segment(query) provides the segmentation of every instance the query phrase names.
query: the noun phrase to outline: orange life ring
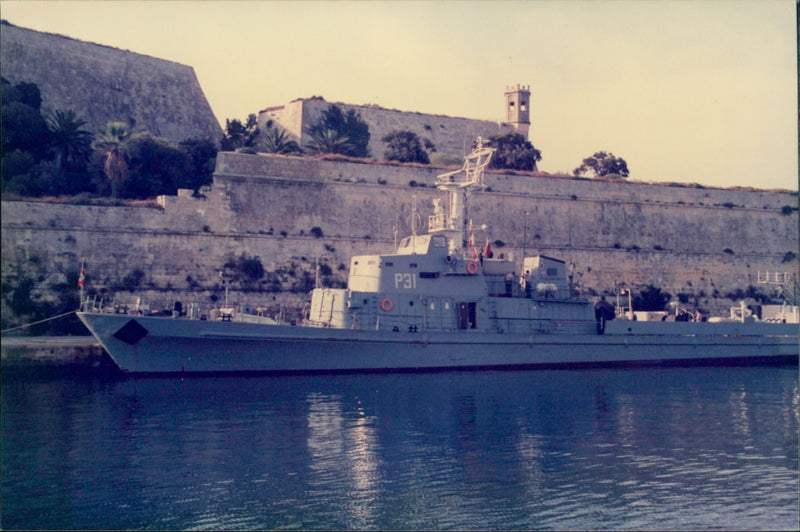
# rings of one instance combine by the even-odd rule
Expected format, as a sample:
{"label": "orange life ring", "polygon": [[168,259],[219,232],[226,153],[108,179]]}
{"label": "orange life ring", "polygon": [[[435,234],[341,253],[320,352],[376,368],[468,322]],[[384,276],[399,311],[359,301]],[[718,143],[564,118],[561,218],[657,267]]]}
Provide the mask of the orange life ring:
{"label": "orange life ring", "polygon": [[467,264],[466,269],[467,272],[472,275],[476,274],[478,270],[478,266],[477,262],[472,261]]}
{"label": "orange life ring", "polygon": [[384,299],[383,299],[380,305],[381,309],[386,312],[390,311],[393,307],[392,301],[387,298],[386,298]]}

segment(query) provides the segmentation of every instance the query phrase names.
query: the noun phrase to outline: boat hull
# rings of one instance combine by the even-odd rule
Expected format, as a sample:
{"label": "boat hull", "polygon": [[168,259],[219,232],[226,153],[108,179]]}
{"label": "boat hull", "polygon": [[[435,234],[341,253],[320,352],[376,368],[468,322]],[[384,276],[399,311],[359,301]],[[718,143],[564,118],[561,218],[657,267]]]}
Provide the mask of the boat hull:
{"label": "boat hull", "polygon": [[634,322],[608,325],[604,334],[598,334],[587,327],[585,334],[507,334],[480,332],[391,332],[146,317],[111,314],[79,313],[81,319],[105,348],[122,371],[133,374],[172,374],[254,372],[277,373],[390,371],[424,371],[428,370],[628,365],[707,364],[754,361],[761,363],[798,363],[798,327],[790,324],[667,324],[641,327]]}

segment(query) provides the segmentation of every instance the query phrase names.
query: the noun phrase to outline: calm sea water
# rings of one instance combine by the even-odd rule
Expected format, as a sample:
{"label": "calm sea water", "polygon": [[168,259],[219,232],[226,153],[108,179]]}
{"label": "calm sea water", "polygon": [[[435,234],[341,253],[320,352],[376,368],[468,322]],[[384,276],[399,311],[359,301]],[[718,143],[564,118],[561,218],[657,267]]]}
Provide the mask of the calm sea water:
{"label": "calm sea water", "polygon": [[692,368],[224,378],[104,380],[67,379],[2,381],[2,528],[7,529],[784,529],[798,530],[798,417],[800,412],[797,367]]}

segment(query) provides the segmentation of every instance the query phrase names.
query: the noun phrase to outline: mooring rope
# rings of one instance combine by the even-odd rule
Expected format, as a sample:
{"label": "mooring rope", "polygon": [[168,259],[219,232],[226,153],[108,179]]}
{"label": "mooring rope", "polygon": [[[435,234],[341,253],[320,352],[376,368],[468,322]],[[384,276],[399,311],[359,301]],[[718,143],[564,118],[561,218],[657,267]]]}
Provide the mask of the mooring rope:
{"label": "mooring rope", "polygon": [[5,334],[5,333],[25,328],[42,323],[60,318],[77,312],[77,310],[73,310],[73,311],[35,322],[16,327],[7,329],[0,331],[0,334]]}

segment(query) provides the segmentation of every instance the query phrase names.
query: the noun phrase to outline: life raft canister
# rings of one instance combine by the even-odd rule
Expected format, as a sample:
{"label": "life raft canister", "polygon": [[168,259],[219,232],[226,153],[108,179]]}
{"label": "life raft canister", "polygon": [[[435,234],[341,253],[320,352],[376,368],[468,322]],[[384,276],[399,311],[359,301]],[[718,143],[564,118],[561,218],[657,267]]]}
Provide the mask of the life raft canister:
{"label": "life raft canister", "polygon": [[478,266],[477,262],[472,261],[467,264],[466,269],[467,272],[472,275],[476,274],[478,270]]}
{"label": "life raft canister", "polygon": [[386,312],[390,311],[393,307],[393,305],[390,299],[386,298],[381,301],[381,302],[380,306],[382,310]]}

